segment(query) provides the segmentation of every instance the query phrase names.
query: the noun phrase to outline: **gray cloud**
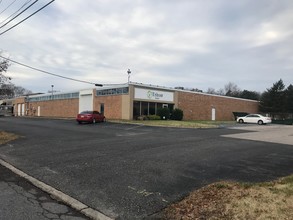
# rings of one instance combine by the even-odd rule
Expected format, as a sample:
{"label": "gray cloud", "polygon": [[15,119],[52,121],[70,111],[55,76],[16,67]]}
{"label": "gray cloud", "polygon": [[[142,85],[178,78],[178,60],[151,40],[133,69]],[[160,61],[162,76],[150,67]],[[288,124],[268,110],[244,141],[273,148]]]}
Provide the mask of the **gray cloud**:
{"label": "gray cloud", "polygon": [[[243,89],[262,91],[269,87],[281,77],[287,85],[293,82],[292,68],[293,52],[292,48],[293,22],[293,2],[289,0],[278,1],[268,0],[252,1],[254,0],[238,1],[221,0],[217,1],[187,0],[164,0],[160,1],[150,0],[131,1],[127,0],[116,1],[112,0],[88,1],[90,2],[64,0],[55,2],[47,8],[18,27],[1,36],[1,48],[14,59],[24,63],[62,75],[102,83],[122,83],[127,81],[126,69],[131,68],[132,72],[131,80],[144,83],[166,86],[175,86],[194,87],[205,90],[210,87],[217,89],[222,87],[231,80]],[[16,83],[34,91],[47,91],[52,83],[62,90],[71,90],[89,86],[43,75],[13,64],[9,72],[13,77]]]}

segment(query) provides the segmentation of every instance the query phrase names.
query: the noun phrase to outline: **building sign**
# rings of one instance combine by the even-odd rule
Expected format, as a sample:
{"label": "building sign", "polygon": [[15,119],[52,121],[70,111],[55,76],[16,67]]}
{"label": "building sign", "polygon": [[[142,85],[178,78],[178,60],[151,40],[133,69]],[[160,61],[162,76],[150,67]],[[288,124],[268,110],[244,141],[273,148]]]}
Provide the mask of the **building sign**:
{"label": "building sign", "polygon": [[161,101],[174,102],[174,94],[173,92],[169,92],[157,90],[147,89],[135,88],[135,92],[134,97],[136,99],[143,99],[148,100]]}

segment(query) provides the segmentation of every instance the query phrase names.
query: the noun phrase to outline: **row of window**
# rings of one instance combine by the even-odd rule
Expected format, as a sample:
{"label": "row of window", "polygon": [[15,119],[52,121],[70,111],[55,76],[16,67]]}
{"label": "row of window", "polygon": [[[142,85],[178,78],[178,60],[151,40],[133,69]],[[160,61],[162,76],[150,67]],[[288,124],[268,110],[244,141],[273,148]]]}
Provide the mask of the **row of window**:
{"label": "row of window", "polygon": [[75,93],[57,94],[50,95],[35,97],[31,97],[27,100],[30,102],[44,101],[53,100],[68,99],[79,98],[79,92],[75,92]]}
{"label": "row of window", "polygon": [[[53,100],[68,99],[79,98],[79,92],[75,92],[77,93],[56,94],[43,96],[35,97],[31,97],[27,100],[30,102],[45,101]],[[124,87],[122,88],[107,89],[101,90],[97,90],[96,93],[97,97],[98,96],[115,95],[128,94],[129,90],[129,88],[128,87]]]}
{"label": "row of window", "polygon": [[96,91],[96,95],[99,96],[113,95],[128,94],[129,90],[129,88],[128,87],[125,87],[121,88],[116,88],[112,89],[98,90]]}

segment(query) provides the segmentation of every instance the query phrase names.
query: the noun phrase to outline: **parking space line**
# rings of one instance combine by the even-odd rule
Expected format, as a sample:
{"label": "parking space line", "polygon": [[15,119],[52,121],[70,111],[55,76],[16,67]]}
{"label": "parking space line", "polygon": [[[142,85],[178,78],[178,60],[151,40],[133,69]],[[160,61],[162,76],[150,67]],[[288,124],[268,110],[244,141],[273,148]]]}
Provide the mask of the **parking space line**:
{"label": "parking space line", "polygon": [[137,128],[145,126],[143,124],[139,124],[137,125],[129,128],[123,129],[126,130],[132,130]]}

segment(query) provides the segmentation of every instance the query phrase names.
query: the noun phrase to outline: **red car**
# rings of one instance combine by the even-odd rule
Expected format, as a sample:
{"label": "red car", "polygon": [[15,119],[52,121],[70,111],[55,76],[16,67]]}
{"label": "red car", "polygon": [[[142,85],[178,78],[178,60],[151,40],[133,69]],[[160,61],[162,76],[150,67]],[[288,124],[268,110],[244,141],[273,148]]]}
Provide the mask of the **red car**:
{"label": "red car", "polygon": [[85,111],[81,112],[81,113],[77,115],[76,121],[80,124],[83,122],[92,123],[101,122],[105,122],[106,120],[105,116],[97,111]]}

